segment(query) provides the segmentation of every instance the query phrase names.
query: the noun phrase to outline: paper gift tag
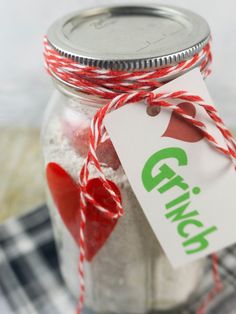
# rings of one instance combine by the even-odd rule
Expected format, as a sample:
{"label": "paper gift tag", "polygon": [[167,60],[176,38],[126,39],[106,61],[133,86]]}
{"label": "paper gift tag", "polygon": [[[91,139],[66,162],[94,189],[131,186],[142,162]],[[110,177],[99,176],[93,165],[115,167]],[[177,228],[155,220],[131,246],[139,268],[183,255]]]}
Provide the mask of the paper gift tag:
{"label": "paper gift tag", "polygon": [[[133,105],[127,105],[108,114],[105,119],[105,126],[114,145],[133,190],[156,236],[160,242],[173,267],[178,267],[230,245],[236,241],[236,203],[235,199],[236,183],[235,171],[231,160],[218,151],[203,138],[201,133],[167,109],[162,108],[158,116],[149,116],[146,112],[146,106],[143,102]],[[201,96],[206,102],[213,104],[198,68],[157,89],[158,91],[171,92],[179,90],[186,90],[192,94]],[[190,103],[177,102],[189,115],[194,116],[205,123],[209,132],[215,137],[220,144],[226,147],[224,138],[200,106],[194,106]]]}

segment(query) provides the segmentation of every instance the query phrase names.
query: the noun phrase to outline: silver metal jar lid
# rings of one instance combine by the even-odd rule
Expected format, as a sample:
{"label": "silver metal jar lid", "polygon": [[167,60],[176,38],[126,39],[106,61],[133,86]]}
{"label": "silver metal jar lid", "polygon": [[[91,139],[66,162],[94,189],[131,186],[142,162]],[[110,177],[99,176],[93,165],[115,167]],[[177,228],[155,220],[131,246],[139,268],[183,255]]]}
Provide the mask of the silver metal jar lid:
{"label": "silver metal jar lid", "polygon": [[124,70],[149,69],[153,67],[161,67],[175,64],[179,62],[190,58],[201,50],[209,40],[210,36],[210,28],[206,21],[201,17],[193,12],[175,7],[156,4],[144,6],[120,6],[102,7],[85,10],[68,15],[58,20],[50,27],[47,35],[49,43],[62,55],[70,58],[82,64],[102,68]]}

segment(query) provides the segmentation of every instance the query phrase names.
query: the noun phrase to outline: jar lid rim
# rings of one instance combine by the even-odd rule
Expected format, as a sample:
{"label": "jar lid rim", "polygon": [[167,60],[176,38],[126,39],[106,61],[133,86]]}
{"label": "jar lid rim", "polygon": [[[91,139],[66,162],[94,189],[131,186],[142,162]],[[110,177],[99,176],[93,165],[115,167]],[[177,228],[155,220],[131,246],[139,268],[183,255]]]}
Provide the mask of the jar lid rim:
{"label": "jar lid rim", "polygon": [[47,38],[50,45],[62,55],[82,64],[88,66],[94,66],[99,68],[121,70],[140,70],[170,66],[189,59],[195,54],[200,52],[210,39],[210,29],[208,23],[200,16],[188,10],[171,6],[151,4],[153,5],[141,5],[103,6],[72,13],[56,21],[48,30]]}

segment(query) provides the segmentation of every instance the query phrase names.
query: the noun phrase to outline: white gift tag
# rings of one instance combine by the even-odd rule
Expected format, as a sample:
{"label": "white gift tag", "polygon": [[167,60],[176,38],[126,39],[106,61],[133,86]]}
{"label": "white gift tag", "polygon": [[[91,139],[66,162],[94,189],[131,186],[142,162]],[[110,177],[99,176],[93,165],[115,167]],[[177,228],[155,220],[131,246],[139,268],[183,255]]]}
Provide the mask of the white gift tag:
{"label": "white gift tag", "polygon": [[[178,267],[230,245],[236,241],[236,204],[235,200],[236,182],[236,174],[231,160],[219,152],[204,139],[196,129],[174,115],[167,109],[162,108],[160,113],[153,117],[146,114],[146,106],[143,102],[133,105],[127,105],[108,114],[105,119],[105,126],[114,145],[133,190],[153,230],[161,244],[173,267]],[[171,92],[179,90],[186,90],[190,93],[201,96],[208,103],[213,104],[198,68],[157,89],[158,91]],[[224,138],[209,118],[202,108],[182,101],[180,105],[191,114],[196,113],[196,117],[207,125],[207,129],[217,140],[220,144],[226,147]]]}

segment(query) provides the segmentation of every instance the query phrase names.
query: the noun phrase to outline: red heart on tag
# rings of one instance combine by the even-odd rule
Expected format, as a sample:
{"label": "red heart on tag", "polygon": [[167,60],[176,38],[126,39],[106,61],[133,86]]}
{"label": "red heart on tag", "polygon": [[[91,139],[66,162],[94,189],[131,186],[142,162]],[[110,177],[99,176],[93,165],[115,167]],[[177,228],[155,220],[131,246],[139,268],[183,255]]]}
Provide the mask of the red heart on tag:
{"label": "red heart on tag", "polygon": [[[176,139],[187,142],[197,142],[204,138],[204,134],[198,128],[193,125],[190,124],[185,118],[174,112],[173,112],[168,126],[165,132],[162,136],[164,137],[168,137]],[[187,102],[183,102],[178,105],[185,113],[185,114],[194,118],[196,115],[196,109],[192,103]]]}
{"label": "red heart on tag", "polygon": [[[64,223],[72,235],[79,246],[80,208],[79,210],[80,198],[80,188],[66,171],[56,163],[48,163],[46,170],[46,175],[49,188],[53,199],[64,222]],[[85,253],[87,261],[91,261],[96,254],[104,244],[113,230],[118,220],[109,218],[105,214],[89,203],[86,209],[85,245]],[[99,204],[115,214],[117,211],[116,205],[99,178],[95,178],[88,181],[87,190]],[[109,182],[112,188],[119,196],[121,200],[119,188],[111,181]]]}

